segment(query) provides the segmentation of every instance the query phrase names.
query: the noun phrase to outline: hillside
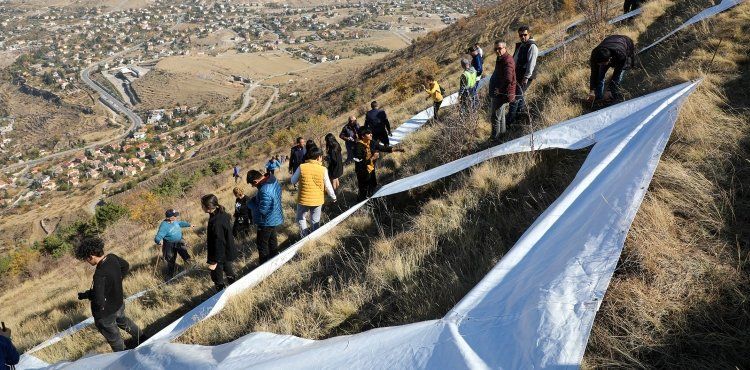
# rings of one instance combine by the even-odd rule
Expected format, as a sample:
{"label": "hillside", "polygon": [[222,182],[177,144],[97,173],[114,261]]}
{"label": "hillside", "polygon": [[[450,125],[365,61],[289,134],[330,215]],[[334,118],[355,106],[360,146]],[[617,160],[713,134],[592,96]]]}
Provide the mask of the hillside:
{"label": "hillside", "polygon": [[[749,179],[748,142],[750,7],[747,3],[681,33],[640,57],[642,67],[627,73],[624,86],[632,98],[699,77],[705,81],[687,102],[628,237],[620,262],[596,321],[584,361],[584,367],[747,367],[749,325],[747,262],[750,196],[743,186]],[[224,343],[257,330],[318,339],[441,317],[482,278],[535,219],[566,188],[588,152],[553,150],[498,158],[447,179],[380,201],[370,211],[361,211],[315,243],[257,287],[236,298],[220,314],[195,326],[178,340],[185,343],[212,344]],[[164,287],[153,274],[156,258],[150,240],[161,209],[178,204],[185,218],[199,225],[206,225],[197,203],[200,194],[217,191],[223,204],[231,204],[229,173],[187,178],[185,174],[227,155],[226,162],[242,159],[244,168],[257,167],[266,159],[259,155],[281,148],[298,132],[317,137],[337,128],[343,116],[374,98],[384,103],[395,123],[425,105],[423,95],[406,82],[425,72],[435,72],[451,91],[457,86],[457,58],[467,45],[477,41],[486,46],[495,38],[515,39],[513,28],[521,22],[529,22],[543,47],[559,41],[563,27],[578,15],[553,1],[537,1],[525,7],[527,14],[516,14],[513,0],[483,10],[471,18],[425,38],[360,72],[357,78],[332,81],[317,95],[308,95],[199,155],[191,165],[167,176],[184,181],[175,191],[166,191],[163,181],[118,196],[118,201],[130,208],[130,216],[108,227],[104,235],[111,250],[131,261],[134,272],[125,282],[128,295],[150,286],[154,290],[128,306],[128,313],[151,335],[212,294],[206,270],[194,271]],[[644,46],[712,3],[701,0],[681,1],[653,0],[635,21],[613,27],[594,22],[593,32],[540,62],[541,74],[530,95],[534,119],[531,126],[513,128],[510,138],[590,111],[579,101],[586,93],[588,52],[607,33],[627,34]],[[75,292],[87,288],[91,272],[79,263],[69,261],[73,267],[51,271],[2,293],[1,318],[15,326],[16,343],[24,350],[89,315],[87,306],[75,300]],[[475,124],[451,111],[442,124],[426,126],[405,141],[406,153],[386,157],[379,178],[382,183],[413,174],[487,147],[488,124],[482,116]],[[36,354],[45,361],[69,360],[107,349],[100,335],[90,328]],[[355,203],[354,175],[348,171],[342,180],[341,201],[324,209],[329,219]],[[281,242],[287,247],[298,233],[292,222],[294,196],[290,187],[285,194],[286,227]],[[203,227],[187,240],[202,260]],[[255,265],[252,253],[238,263],[246,271]],[[495,58],[487,58],[485,67],[491,71]]]}

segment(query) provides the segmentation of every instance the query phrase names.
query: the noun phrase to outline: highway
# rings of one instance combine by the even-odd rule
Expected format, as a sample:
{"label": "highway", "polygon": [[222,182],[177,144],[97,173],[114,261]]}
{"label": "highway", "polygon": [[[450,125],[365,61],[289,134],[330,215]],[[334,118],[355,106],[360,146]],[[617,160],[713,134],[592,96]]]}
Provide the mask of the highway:
{"label": "highway", "polygon": [[32,160],[11,164],[2,168],[2,172],[9,172],[22,167],[28,168],[49,160],[66,156],[89,149],[119,141],[127,137],[130,132],[140,127],[143,123],[140,117],[134,112],[123,104],[122,102],[115,98],[94,81],[90,79],[90,73],[92,69],[96,67],[98,63],[94,63],[83,70],[80,75],[81,79],[90,87],[100,95],[100,101],[111,109],[118,113],[127,117],[131,124],[123,133],[116,137],[104,139],[99,141],[90,143],[83,147],[70,149],[52,154]]}

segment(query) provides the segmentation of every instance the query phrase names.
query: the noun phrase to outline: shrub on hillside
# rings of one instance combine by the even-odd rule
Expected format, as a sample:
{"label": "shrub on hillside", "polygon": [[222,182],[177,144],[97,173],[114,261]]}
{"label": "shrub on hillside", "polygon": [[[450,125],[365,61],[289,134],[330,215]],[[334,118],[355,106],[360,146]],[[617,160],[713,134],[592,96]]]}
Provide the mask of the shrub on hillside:
{"label": "shrub on hillside", "polygon": [[125,216],[129,215],[129,211],[127,207],[118,204],[112,203],[108,203],[96,208],[94,219],[97,226],[101,229],[103,229]]}
{"label": "shrub on hillside", "polygon": [[129,195],[123,201],[127,206],[130,211],[129,214],[130,219],[144,225],[154,225],[163,217],[163,210],[157,195],[152,192],[145,191]]}
{"label": "shrub on hillside", "polygon": [[159,185],[154,188],[153,192],[157,195],[165,197],[176,196],[182,195],[194,185],[197,174],[187,175],[180,173],[171,173],[165,177]]}

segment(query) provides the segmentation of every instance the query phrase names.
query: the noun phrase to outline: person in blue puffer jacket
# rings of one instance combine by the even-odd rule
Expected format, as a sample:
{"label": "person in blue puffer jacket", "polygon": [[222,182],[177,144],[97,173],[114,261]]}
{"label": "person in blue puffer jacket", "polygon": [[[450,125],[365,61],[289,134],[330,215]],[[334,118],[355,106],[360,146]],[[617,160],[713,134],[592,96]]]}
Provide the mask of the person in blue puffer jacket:
{"label": "person in blue puffer jacket", "polygon": [[274,175],[275,171],[281,167],[281,163],[280,162],[277,158],[273,157],[266,163],[266,170],[268,174]]}
{"label": "person in blue puffer jacket", "polygon": [[175,272],[176,268],[176,260],[178,253],[187,267],[192,263],[191,257],[183,240],[182,228],[192,227],[190,223],[178,219],[179,215],[178,211],[174,209],[169,209],[165,211],[165,218],[160,224],[156,235],[154,241],[157,246],[162,246],[163,257],[167,263],[167,271],[166,280],[171,279]]}
{"label": "person in blue puffer jacket", "polygon": [[259,263],[262,264],[269,260],[278,254],[277,227],[283,224],[282,202],[281,197],[282,191],[278,181],[272,174],[268,174],[264,175],[257,170],[252,170],[247,173],[247,183],[258,189],[257,194],[248,201],[247,205],[252,214],[252,218],[257,227],[257,237],[256,242],[259,253]]}

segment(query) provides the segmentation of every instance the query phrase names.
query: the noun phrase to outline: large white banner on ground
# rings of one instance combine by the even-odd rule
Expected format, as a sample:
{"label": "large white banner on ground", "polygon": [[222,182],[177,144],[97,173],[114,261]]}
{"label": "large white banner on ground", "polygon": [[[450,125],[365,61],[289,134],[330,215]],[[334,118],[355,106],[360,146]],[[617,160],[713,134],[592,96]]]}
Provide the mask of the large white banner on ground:
{"label": "large white banner on ground", "polygon": [[[573,181],[559,198],[542,214],[484,279],[442,319],[380,329],[318,341],[268,333],[253,333],[232,342],[214,347],[168,343],[182,321],[189,323],[191,313],[203,318],[215,313],[216,302],[192,311],[163,334],[136,349],[118,353],[98,355],[71,363],[56,365],[52,368],[149,368],[153,369],[246,368],[503,368],[578,367],[597,311],[613,273],[627,234],[673,128],[679,107],[700,82],[689,82],[567,121],[518,139],[385,186],[374,197],[379,197],[414,188],[439,179],[496,156],[524,151],[552,148],[579,149],[593,145],[589,155]],[[351,210],[328,223],[330,229],[351,214]],[[226,300],[221,292],[214,302]],[[253,286],[245,281],[237,286]],[[242,288],[232,288],[233,295]]]}

